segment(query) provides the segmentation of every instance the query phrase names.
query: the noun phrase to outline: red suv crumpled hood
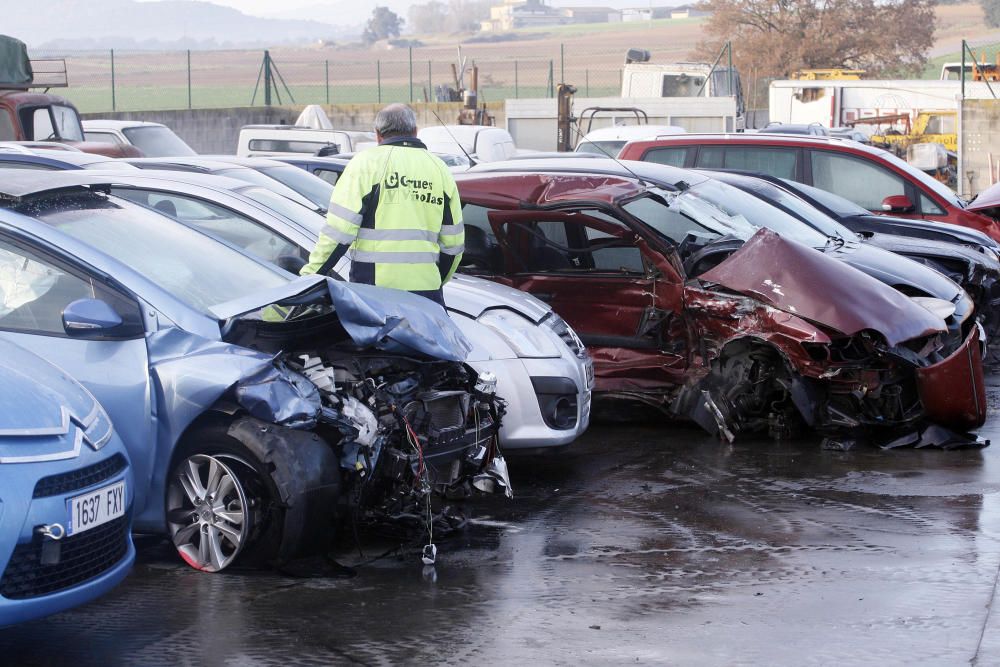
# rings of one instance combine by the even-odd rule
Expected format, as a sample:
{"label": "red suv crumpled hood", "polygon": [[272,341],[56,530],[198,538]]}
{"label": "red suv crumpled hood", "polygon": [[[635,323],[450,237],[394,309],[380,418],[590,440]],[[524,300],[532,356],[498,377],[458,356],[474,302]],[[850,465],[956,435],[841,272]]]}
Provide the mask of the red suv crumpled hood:
{"label": "red suv crumpled hood", "polygon": [[762,228],[737,251],[711,270],[699,276],[699,280],[715,283],[734,291],[757,299],[773,307],[849,335],[869,329],[880,332],[891,346],[916,338],[946,331],[945,322],[894,289],[849,266],[805,245],[784,238],[769,229]]}

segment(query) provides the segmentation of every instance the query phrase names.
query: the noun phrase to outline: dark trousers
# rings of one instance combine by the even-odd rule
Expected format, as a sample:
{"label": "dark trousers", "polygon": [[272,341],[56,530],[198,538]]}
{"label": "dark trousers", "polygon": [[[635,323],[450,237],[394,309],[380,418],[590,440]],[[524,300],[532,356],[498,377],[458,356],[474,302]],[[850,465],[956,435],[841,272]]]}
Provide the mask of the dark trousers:
{"label": "dark trousers", "polygon": [[445,303],[442,289],[436,289],[438,290],[415,291],[411,291],[412,294],[415,294],[426,298],[437,303],[443,307],[445,307]]}

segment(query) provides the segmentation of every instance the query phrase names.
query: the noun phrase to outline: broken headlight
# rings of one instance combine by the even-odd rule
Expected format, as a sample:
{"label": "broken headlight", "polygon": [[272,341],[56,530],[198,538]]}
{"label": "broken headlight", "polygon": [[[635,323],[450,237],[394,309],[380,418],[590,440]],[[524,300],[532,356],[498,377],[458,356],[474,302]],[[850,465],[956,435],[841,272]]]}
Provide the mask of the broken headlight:
{"label": "broken headlight", "polygon": [[500,308],[486,311],[477,321],[488,327],[501,337],[520,358],[552,358],[561,356],[559,351],[550,337],[540,326],[511,310]]}

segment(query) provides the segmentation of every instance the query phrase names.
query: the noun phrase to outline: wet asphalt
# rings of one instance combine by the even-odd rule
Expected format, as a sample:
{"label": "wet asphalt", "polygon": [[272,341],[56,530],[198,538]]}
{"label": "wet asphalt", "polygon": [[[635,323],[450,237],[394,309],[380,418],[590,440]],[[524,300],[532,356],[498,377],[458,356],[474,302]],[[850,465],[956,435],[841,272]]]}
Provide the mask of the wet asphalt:
{"label": "wet asphalt", "polygon": [[[996,588],[1000,564],[1000,376],[990,378],[991,419],[979,433],[996,444],[983,450],[823,451],[816,440],[721,443],[691,427],[663,425],[598,425],[560,457],[511,460],[516,499],[479,501],[469,506],[470,524],[459,534],[440,541],[437,567],[425,570],[415,549],[365,563],[349,539],[338,559],[353,567],[335,576],[295,577],[273,572],[248,571],[209,575],[186,568],[163,541],[140,539],[137,566],[124,584],[102,600],[47,619],[0,631],[0,665],[388,665],[392,664],[723,665],[1000,665],[1000,611]],[[386,551],[387,542],[367,537],[362,545],[366,561]]]}

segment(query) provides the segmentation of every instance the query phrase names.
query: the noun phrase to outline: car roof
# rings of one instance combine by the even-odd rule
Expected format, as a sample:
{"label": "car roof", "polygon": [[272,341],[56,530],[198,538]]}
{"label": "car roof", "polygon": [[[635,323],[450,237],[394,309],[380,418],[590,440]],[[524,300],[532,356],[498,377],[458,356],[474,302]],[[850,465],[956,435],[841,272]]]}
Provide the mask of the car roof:
{"label": "car roof", "polygon": [[515,171],[487,172],[455,174],[455,179],[461,191],[463,200],[472,200],[499,207],[513,207],[522,201],[541,205],[575,201],[586,201],[611,203],[622,198],[639,195],[646,191],[644,184],[630,175],[618,176],[596,173],[562,173],[554,171],[546,172],[520,169]]}
{"label": "car roof", "polygon": [[27,153],[16,151],[0,151],[0,162],[15,162],[44,165],[62,168],[81,168],[87,165],[106,162],[116,162],[115,159],[100,155],[75,151],[59,151],[44,149]]}
{"label": "car roof", "polygon": [[275,161],[290,164],[308,164],[320,166],[326,165],[331,166],[345,166],[349,163],[351,158],[346,156],[353,156],[354,154],[341,154],[337,156],[294,155],[277,156],[272,159]]}
{"label": "car roof", "polygon": [[231,165],[243,166],[255,169],[270,167],[283,167],[288,165],[281,161],[265,157],[244,157],[225,155],[205,155],[196,157],[196,163],[200,163],[203,160],[224,163]]}
{"label": "car roof", "polygon": [[781,145],[822,145],[857,150],[868,153],[878,155],[885,151],[841,137],[771,133],[762,131],[753,133],[727,133],[681,134],[631,142],[630,145],[640,145],[646,147],[652,147],[676,144],[744,144],[755,143]]}
{"label": "car roof", "polygon": [[656,163],[596,157],[591,159],[565,158],[552,158],[522,159],[482,163],[466,172],[466,174],[532,171],[550,173],[575,174],[604,174],[652,182],[661,187],[677,188],[676,183],[683,182],[690,186],[710,179],[691,170]]}
{"label": "car roof", "polygon": [[142,168],[156,168],[156,165],[169,165],[188,169],[192,171],[209,172],[237,168],[244,165],[236,165],[230,162],[198,156],[183,157],[172,157],[130,158],[126,160],[129,164]]}
{"label": "car roof", "polygon": [[104,170],[89,170],[85,172],[106,180],[108,184],[133,185],[138,185],[146,183],[158,183],[165,184],[172,183],[199,186],[215,190],[233,191],[253,187],[261,187],[245,181],[226,176],[176,170],[138,169],[134,172],[127,172]]}
{"label": "car roof", "polygon": [[91,129],[95,130],[100,129],[106,129],[119,130],[127,128],[144,127],[167,127],[160,123],[145,121],[125,120],[103,119],[86,119],[81,121],[85,130]]}
{"label": "car roof", "polygon": [[0,171],[0,202],[11,203],[16,203],[26,198],[45,193],[106,184],[108,180],[107,176],[95,175],[85,170],[43,171],[20,169],[5,169]]}

